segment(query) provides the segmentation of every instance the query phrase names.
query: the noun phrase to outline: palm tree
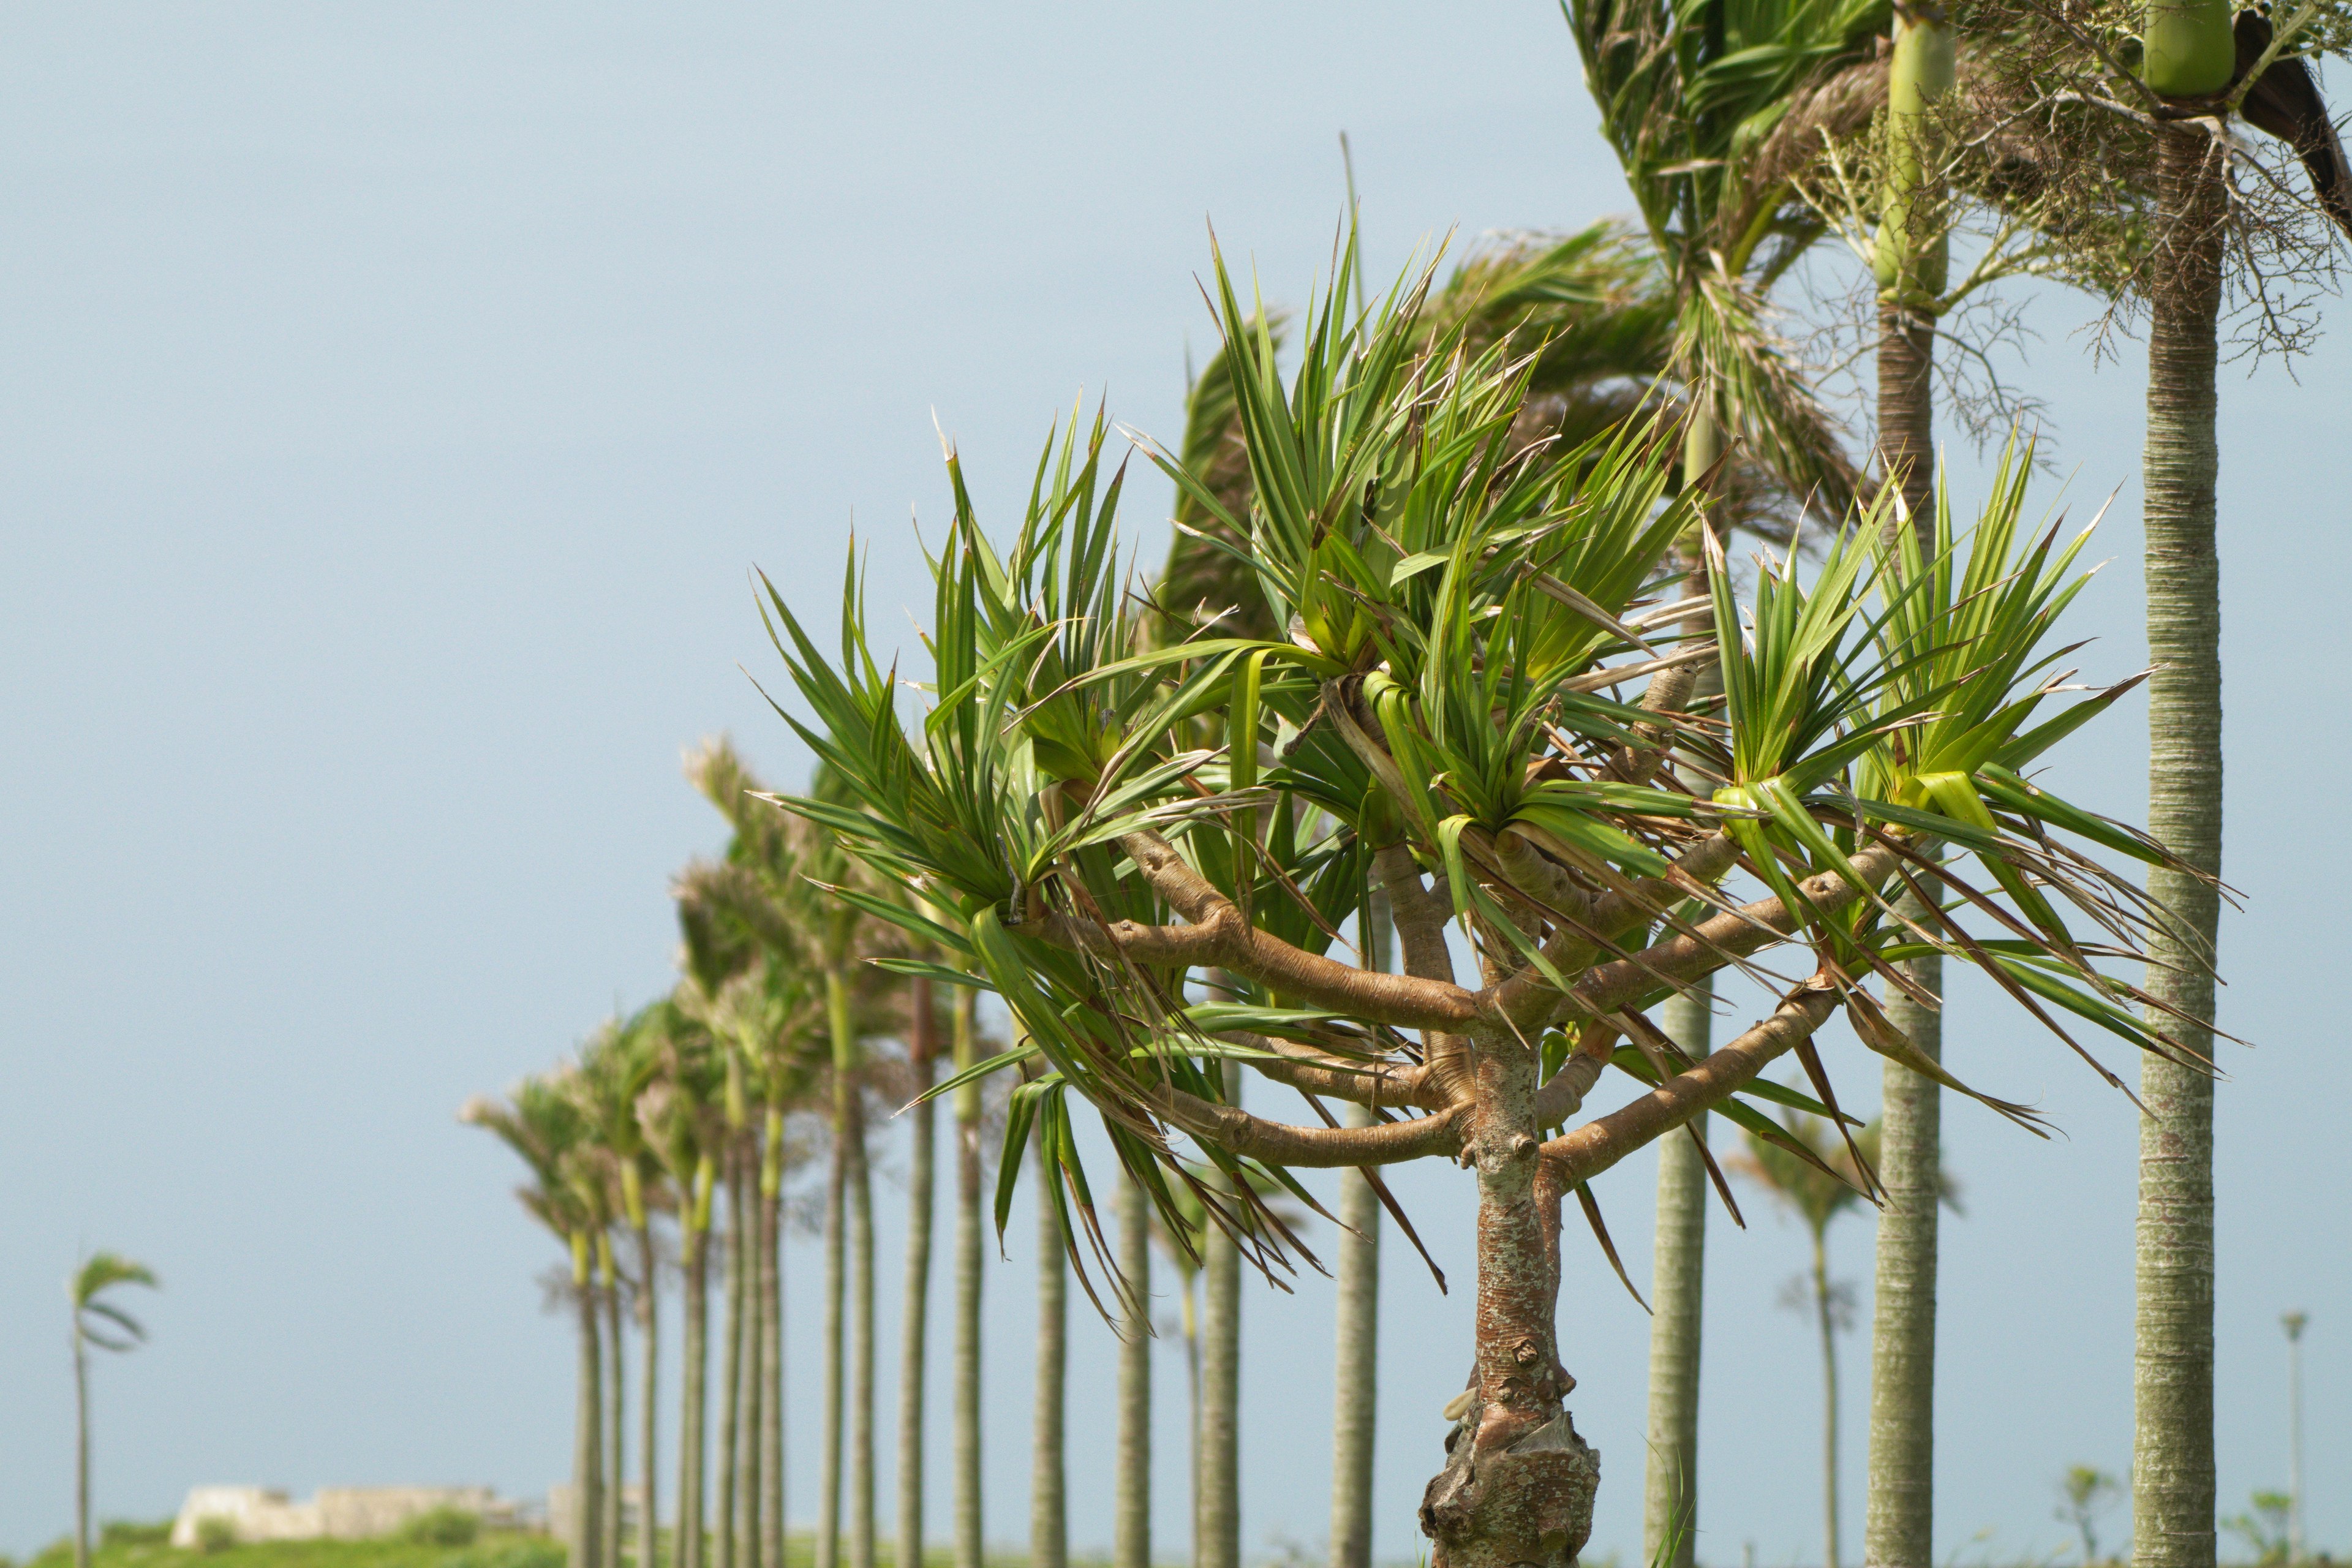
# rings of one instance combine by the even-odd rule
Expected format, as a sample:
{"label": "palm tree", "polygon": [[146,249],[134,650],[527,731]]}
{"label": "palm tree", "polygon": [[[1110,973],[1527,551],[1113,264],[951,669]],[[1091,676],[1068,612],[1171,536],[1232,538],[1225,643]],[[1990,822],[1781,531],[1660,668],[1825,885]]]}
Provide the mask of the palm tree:
{"label": "palm tree", "polygon": [[1843,1139],[1783,1116],[1784,1137],[1805,1144],[1805,1156],[1749,1131],[1745,1153],[1729,1163],[1801,1219],[1809,1233],[1811,1248],[1810,1268],[1795,1299],[1811,1305],[1820,1338],[1824,1394],[1823,1435],[1824,1562],[1827,1568],[1840,1566],[1836,1331],[1849,1326],[1853,1304],[1845,1288],[1832,1285],[1828,1266],[1825,1236],[1833,1220],[1864,1201],[1874,1186],[1880,1131],[1874,1122]]}
{"label": "palm tree", "polygon": [[160,1280],[146,1266],[115,1253],[100,1251],[85,1259],[68,1282],[72,1310],[72,1339],[76,1395],[76,1498],[75,1568],[88,1568],[89,1554],[89,1414],[88,1350],[90,1345],[114,1352],[126,1352],[147,1339],[145,1328],[124,1309],[103,1298],[115,1286],[140,1285],[159,1289]]}
{"label": "palm tree", "polygon": [[644,1021],[661,1055],[661,1072],[637,1101],[647,1146],[662,1165],[677,1196],[684,1324],[677,1521],[674,1532],[674,1568],[706,1568],[706,1481],[709,1305],[708,1242],[719,1151],[724,1142],[721,1048],[675,994],[648,1009]]}
{"label": "palm tree", "polygon": [[1113,1568],[1150,1568],[1150,1426],[1152,1403],[1150,1295],[1150,1207],[1148,1194],[1130,1173],[1122,1173],[1118,1192],[1118,1265],[1127,1290],[1120,1317],[1116,1475],[1114,1489]]}
{"label": "palm tree", "polygon": [[[659,1068],[659,1059],[638,1018],[607,1024],[583,1050],[577,1072],[570,1078],[599,1152],[608,1163],[618,1192],[618,1212],[635,1242],[638,1273],[633,1286],[645,1360],[641,1376],[639,1521],[636,1545],[638,1568],[655,1568],[655,1522],[657,1518],[655,1455],[657,1341],[656,1333],[656,1274],[647,1184],[659,1175],[637,1117],[637,1101]],[[614,1481],[606,1505],[606,1531],[617,1563],[622,1536],[620,1516],[625,1423],[621,1322],[622,1280],[613,1264],[608,1239],[599,1238],[605,1280],[608,1334],[611,1342],[610,1468]]]}
{"label": "palm tree", "polygon": [[931,979],[917,974],[908,984],[910,1024],[907,1059],[915,1096],[908,1114],[911,1151],[908,1184],[908,1227],[902,1303],[902,1337],[898,1440],[897,1512],[898,1568],[922,1568],[925,1396],[926,1389],[928,1312],[934,1194],[935,1118],[930,1095],[937,1057],[937,1019]]}
{"label": "palm tree", "polygon": [[519,1202],[567,1247],[571,1260],[571,1295],[576,1310],[579,1344],[572,1486],[572,1551],[574,1568],[603,1568],[604,1413],[597,1294],[593,1275],[594,1237],[604,1228],[597,1181],[586,1144],[590,1127],[580,1108],[581,1092],[563,1076],[522,1080],[502,1105],[478,1095],[459,1109],[460,1121],[489,1130],[524,1162],[533,1180],[515,1192]]}

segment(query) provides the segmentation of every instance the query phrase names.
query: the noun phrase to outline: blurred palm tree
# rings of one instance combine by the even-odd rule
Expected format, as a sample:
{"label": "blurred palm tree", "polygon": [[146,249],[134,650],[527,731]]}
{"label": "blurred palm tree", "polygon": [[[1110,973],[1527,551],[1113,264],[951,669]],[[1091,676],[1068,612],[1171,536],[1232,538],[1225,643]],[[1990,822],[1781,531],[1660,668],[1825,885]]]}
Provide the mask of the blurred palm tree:
{"label": "blurred palm tree", "polygon": [[461,1106],[459,1121],[491,1131],[524,1162],[533,1179],[515,1191],[525,1209],[566,1247],[571,1258],[570,1297],[577,1313],[579,1349],[576,1383],[572,1555],[575,1568],[604,1568],[601,1335],[593,1271],[595,1238],[605,1224],[596,1175],[588,1162],[591,1126],[581,1108],[579,1091],[565,1077],[528,1078],[512,1089],[505,1104],[479,1095]]}
{"label": "blurred palm tree", "polygon": [[[567,1079],[588,1124],[593,1155],[607,1175],[614,1207],[635,1241],[638,1272],[634,1286],[643,1344],[640,1497],[637,1545],[638,1568],[654,1568],[654,1523],[656,1518],[655,1400],[657,1389],[655,1299],[657,1285],[646,1185],[658,1173],[637,1117],[636,1103],[658,1069],[658,1059],[636,1019],[614,1020],[604,1026],[583,1048],[577,1070]],[[613,1483],[605,1498],[604,1532],[617,1568],[623,1540],[625,1405],[622,1318],[623,1278],[612,1262],[609,1242],[600,1237],[609,1352],[608,1463]]]}
{"label": "blurred palm tree", "polygon": [[93,1345],[110,1352],[127,1352],[148,1337],[142,1322],[104,1296],[117,1286],[138,1285],[159,1289],[161,1282],[146,1266],[115,1253],[101,1251],[87,1258],[68,1281],[72,1310],[72,1337],[76,1393],[76,1496],[75,1568],[88,1568],[89,1551],[89,1440],[88,1348]]}

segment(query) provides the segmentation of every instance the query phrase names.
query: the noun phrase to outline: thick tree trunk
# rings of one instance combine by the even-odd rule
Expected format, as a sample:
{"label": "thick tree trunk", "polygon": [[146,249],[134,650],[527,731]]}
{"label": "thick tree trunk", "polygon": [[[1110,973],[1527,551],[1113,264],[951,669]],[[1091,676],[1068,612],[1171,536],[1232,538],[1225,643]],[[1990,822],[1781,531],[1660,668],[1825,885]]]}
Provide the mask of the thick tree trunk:
{"label": "thick tree trunk", "polygon": [[758,1180],[760,1160],[758,1147],[748,1130],[738,1161],[742,1173],[744,1250],[742,1265],[741,1387],[736,1488],[740,1516],[736,1532],[738,1563],[743,1568],[763,1568],[761,1552],[762,1530],[762,1441],[764,1423],[762,1346],[765,1323],[761,1286],[763,1267]]}
{"label": "thick tree trunk", "polygon": [[620,1568],[623,1554],[625,1480],[625,1385],[621,1286],[608,1235],[599,1234],[597,1247],[608,1350],[607,1384],[609,1388],[607,1440],[609,1485],[604,1489],[603,1513],[604,1548],[609,1568]]}
{"label": "thick tree trunk", "polygon": [[1838,1455],[1838,1380],[1831,1289],[1827,1270],[1824,1233],[1817,1229],[1813,1234],[1812,1283],[1823,1364],[1824,1386],[1823,1448],[1824,1563],[1827,1568],[1841,1568]]}
{"label": "thick tree trunk", "polygon": [[[898,1441],[897,1519],[898,1568],[921,1568],[924,1525],[924,1426],[928,1315],[933,1208],[935,1124],[932,1102],[925,1099],[908,1112],[912,1142],[908,1187],[908,1226],[905,1279],[902,1293],[902,1334]],[[931,1087],[937,1045],[932,986],[929,979],[916,978],[909,986],[913,1021],[909,1044],[909,1064],[919,1093]]]}
{"label": "thick tree trunk", "polygon": [[[689,1221],[684,1237],[684,1353],[679,1483],[675,1536],[677,1568],[705,1568],[705,1531],[704,1456],[707,1436],[706,1397],[708,1376],[708,1237]],[[689,1214],[697,1201],[688,1194]]]}
{"label": "thick tree trunk", "polygon": [[[1337,1302],[1330,1568],[1370,1568],[1374,1441],[1377,1412],[1381,1205],[1371,1185],[1360,1171],[1341,1171],[1337,1215],[1345,1231],[1337,1238]],[[1376,1121],[1369,1107],[1348,1105],[1344,1120],[1349,1126],[1370,1126]]]}
{"label": "thick tree trunk", "polygon": [[1066,1267],[1062,1233],[1050,1186],[1059,1177],[1041,1139],[1036,1142],[1038,1223],[1037,1331],[1033,1437],[1031,1568],[1067,1568],[1065,1453],[1065,1384],[1066,1362]]}
{"label": "thick tree trunk", "polygon": [[73,1338],[73,1352],[76,1394],[76,1445],[75,1568],[89,1568],[89,1440],[88,1365],[86,1342],[81,1330],[79,1309],[77,1305]]}
{"label": "thick tree trunk", "polygon": [[852,1101],[850,1132],[851,1391],[849,1477],[849,1562],[852,1568],[876,1568],[877,1545],[876,1409],[876,1257],[871,1182],[863,1103]]}
{"label": "thick tree trunk", "polygon": [[1203,1237],[1203,1297],[1197,1475],[1198,1491],[1195,1552],[1198,1568],[1240,1568],[1239,1435],[1240,1312],[1241,1258],[1234,1241],[1212,1224]]}
{"label": "thick tree trunk", "polygon": [[724,1163],[728,1199],[728,1225],[725,1249],[725,1289],[720,1370],[714,1568],[736,1568],[738,1468],[747,1284],[745,1176],[740,1140],[730,1129]]}
{"label": "thick tree trunk", "polygon": [[781,1234],[783,1120],[782,1109],[771,1108],[767,1113],[759,1207],[760,1285],[761,1479],[761,1501],[759,1568],[784,1568],[784,1501],[782,1310]]}
{"label": "thick tree trunk", "polygon": [[[2192,868],[2218,876],[2221,862],[2222,764],[2216,521],[2216,372],[2223,206],[2217,150],[2193,121],[2158,130],[2158,242],[2151,310],[2144,487],[2151,747],[2147,828]],[[2214,1562],[2212,1082],[2205,1073],[2144,1055],[2137,1239],[2133,1552],[2139,1568],[2210,1568]],[[2168,917],[2151,942],[2147,990],[2194,1020],[2213,1018],[2212,963],[2220,904],[2214,889],[2189,875],[2152,868],[2147,887]],[[2210,1057],[2211,1031],[2151,1010],[2149,1026],[2193,1057]]]}
{"label": "thick tree trunk", "polygon": [[824,1428],[817,1531],[814,1545],[814,1568],[839,1568],[841,1538],[840,1519],[845,1419],[847,1151],[849,1142],[844,1110],[836,1104],[828,1184],[825,1242],[825,1279]]}
{"label": "thick tree trunk", "polygon": [[577,1314],[578,1351],[571,1561],[574,1568],[604,1568],[601,1538],[603,1524],[603,1491],[602,1428],[604,1416],[601,1381],[600,1331],[588,1237],[581,1233],[573,1237],[573,1299]]}
{"label": "thick tree trunk", "polygon": [[[1940,1089],[1933,1082],[1890,1060],[1884,1065],[1882,1142],[1879,1174],[1885,1192],[1876,1246],[1864,1555],[1866,1568],[1932,1568],[1935,1342],[1940,1176]],[[1877,399],[1881,445],[1889,479],[1898,479],[1923,562],[1934,559],[1931,321],[1888,300],[1881,300]],[[1891,1021],[1927,1056],[1940,1060],[1940,1014],[1890,988],[1886,1008]],[[1941,995],[1941,959],[1932,955],[1910,962],[1907,971],[1926,992]],[[1906,894],[1902,910],[1915,917],[1925,912]]]}
{"label": "thick tree trunk", "polygon": [[654,1243],[649,1224],[639,1223],[635,1227],[639,1269],[637,1316],[643,1349],[639,1420],[639,1462],[641,1492],[637,1542],[639,1568],[658,1568],[657,1446],[658,1393],[657,1276]]}
{"label": "thick tree trunk", "polygon": [[1433,1568],[1567,1568],[1589,1536],[1599,1457],[1576,1433],[1563,1402],[1574,1381],[1559,1363],[1555,1335],[1560,1192],[1538,1171],[1541,1129],[1534,1120],[1538,1067],[1535,1051],[1501,1031],[1484,1030],[1473,1039],[1478,1130],[1464,1152],[1476,1169],[1479,1190],[1475,1362],[1466,1409],[1447,1438],[1447,1465],[1429,1484],[1420,1510],[1422,1527],[1433,1542]]}
{"label": "thick tree trunk", "polygon": [[1131,1176],[1121,1173],[1118,1194],[1118,1263],[1129,1292],[1120,1330],[1112,1568],[1150,1568],[1150,1428],[1152,1396],[1151,1363],[1150,1196]]}
{"label": "thick tree trunk", "polygon": [[[957,1193],[954,1434],[954,1568],[982,1568],[981,1308],[983,1274],[982,1167],[980,1139],[982,1106],[979,1086],[971,1082],[956,1090]],[[960,1073],[977,1060],[976,992],[959,986],[954,1022],[954,1066]]]}
{"label": "thick tree trunk", "polygon": [[[1649,1369],[1648,1456],[1644,1479],[1644,1563],[1654,1568],[1693,1568],[1696,1531],[1698,1418],[1706,1224],[1710,1185],[1702,1152],[1689,1136],[1677,1133],[1659,1141]],[[1710,1052],[1712,984],[1701,982],[1686,994],[1671,997],[1661,1009],[1662,1027],[1679,1047],[1695,1058]],[[1692,1121],[1705,1137],[1705,1117]]]}

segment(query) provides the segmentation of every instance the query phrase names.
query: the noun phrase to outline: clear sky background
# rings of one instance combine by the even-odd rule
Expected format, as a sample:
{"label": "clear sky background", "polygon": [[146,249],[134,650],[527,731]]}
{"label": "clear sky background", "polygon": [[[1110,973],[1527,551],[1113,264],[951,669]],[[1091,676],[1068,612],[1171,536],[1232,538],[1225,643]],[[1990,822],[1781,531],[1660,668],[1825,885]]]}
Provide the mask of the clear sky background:
{"label": "clear sky background", "polygon": [[[82,1248],[126,1249],[161,1270],[152,1346],[96,1371],[99,1514],[157,1518],[192,1484],[479,1481],[536,1493],[567,1468],[572,1349],[532,1279],[556,1255],[511,1201],[509,1158],[451,1117],[460,1100],[548,1065],[607,1015],[667,985],[674,941],[666,878],[722,833],[677,772],[683,747],[724,729],[781,782],[805,763],[743,673],[774,679],[744,574],[764,566],[811,615],[829,614],[853,518],[870,546],[877,626],[919,601],[908,515],[943,516],[934,418],[963,445],[985,513],[1009,521],[1047,424],[1082,393],[1149,432],[1178,430],[1185,348],[1206,354],[1205,219],[1292,302],[1325,263],[1342,198],[1335,133],[1353,133],[1373,265],[1392,269],[1424,236],[1580,225],[1627,205],[1555,10],[1541,0],[1412,5],[13,5],[0,10],[0,1552],[26,1552],[70,1522],[70,1395],[60,1283]],[[2345,771],[2346,335],[2295,367],[2224,372],[2222,494],[2231,748],[2226,1026],[2256,1040],[2221,1094],[2218,1415],[2224,1509],[2285,1478],[2284,1308],[2307,1306],[2313,1544],[2352,1545],[2352,1353],[2342,952],[2316,915],[2344,879],[2341,834],[2307,827]],[[1969,1211],[1944,1231],[1938,1552],[2006,1563],[2063,1549],[2052,1483],[2068,1462],[2128,1463],[2134,1127],[2129,1106],[2004,1005],[1958,986],[1947,1046],[1964,1078],[2047,1108],[2066,1135],[2042,1143],[1963,1103],[1946,1121]],[[1700,1555],[1713,1564],[1820,1560],[1819,1368],[1805,1321],[1776,1304],[1801,1234],[1753,1197],[1746,1234],[1710,1219]],[[2137,668],[2139,358],[2094,370],[2074,331],[2090,308],[2051,290],[2030,309],[2043,338],[2018,375],[2050,408],[2059,489],[2082,516],[2120,486],[2080,619],[2095,678]],[[1468,1184],[1442,1169],[1399,1183],[1455,1285],[1445,1298],[1400,1247],[1386,1272],[1378,1552],[1402,1560],[1467,1352]],[[1246,1299],[1244,1541],[1254,1561],[1327,1537],[1329,1289]],[[1592,1558],[1638,1559],[1646,1321],[1580,1241],[1561,1309],[1578,1422],[1604,1455]],[[989,1536],[1025,1536],[1029,1235],[989,1280]],[[1109,1540],[1109,1334],[1080,1320],[1072,1386],[1072,1532],[1082,1547]],[[792,1514],[813,1515],[817,1249],[791,1253]],[[2126,816],[2139,809],[2145,723],[2135,708],[2085,733],[2059,771],[2062,788]],[[1160,1546],[1183,1551],[1180,1356],[1162,1348]],[[1652,1162],[1633,1160],[1599,1184],[1629,1263],[1645,1284]],[[1848,1552],[1859,1547],[1867,1335],[1844,1340]],[[1874,1101],[1876,1064],[1841,1033],[1829,1052],[1855,1101]],[[1834,1235],[1834,1268],[1868,1288],[1867,1218]],[[1147,561],[1163,548],[1164,486],[1132,489]],[[947,1523],[944,1407],[934,1428],[932,1519]]]}

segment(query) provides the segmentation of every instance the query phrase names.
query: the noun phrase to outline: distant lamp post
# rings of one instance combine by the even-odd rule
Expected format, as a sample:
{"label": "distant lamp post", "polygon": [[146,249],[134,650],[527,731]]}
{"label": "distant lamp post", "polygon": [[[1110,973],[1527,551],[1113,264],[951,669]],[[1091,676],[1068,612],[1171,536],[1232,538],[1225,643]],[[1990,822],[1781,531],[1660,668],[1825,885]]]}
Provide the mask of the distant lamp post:
{"label": "distant lamp post", "polygon": [[2288,1542],[2290,1564],[2301,1564],[2305,1559],[2304,1523],[2303,1438],[2300,1341],[2308,1315],[2300,1310],[2283,1313],[2281,1321],[2289,1346],[2290,1425]]}

